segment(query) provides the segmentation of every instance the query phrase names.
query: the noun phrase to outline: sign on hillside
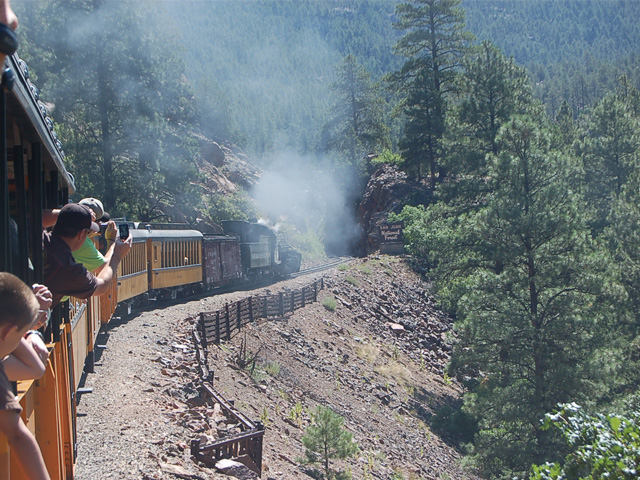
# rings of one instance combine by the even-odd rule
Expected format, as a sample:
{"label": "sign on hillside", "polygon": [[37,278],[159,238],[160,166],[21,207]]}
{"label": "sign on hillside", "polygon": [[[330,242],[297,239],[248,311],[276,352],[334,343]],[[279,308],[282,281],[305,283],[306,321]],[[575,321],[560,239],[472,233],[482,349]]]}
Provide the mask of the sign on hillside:
{"label": "sign on hillside", "polygon": [[392,223],[386,223],[380,224],[380,254],[404,254],[403,237],[403,230],[404,222],[394,222]]}

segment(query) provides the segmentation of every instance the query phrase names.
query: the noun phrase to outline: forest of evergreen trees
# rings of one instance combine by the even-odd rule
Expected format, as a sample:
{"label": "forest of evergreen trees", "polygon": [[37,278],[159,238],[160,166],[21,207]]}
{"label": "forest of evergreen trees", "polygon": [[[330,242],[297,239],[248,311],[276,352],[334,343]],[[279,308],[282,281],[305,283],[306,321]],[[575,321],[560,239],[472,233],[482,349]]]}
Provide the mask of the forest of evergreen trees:
{"label": "forest of evergreen trees", "polygon": [[[527,2],[508,0],[381,0],[215,1],[35,0],[14,5],[20,18],[20,50],[51,111],[80,195],[101,197],[110,213],[146,221],[162,217],[165,206],[186,206],[203,203],[195,186],[199,137],[238,143],[265,167],[278,150],[295,150],[335,176],[335,181],[364,183],[378,161],[390,161],[434,189],[432,204],[405,208],[391,220],[404,219],[407,249],[432,282],[440,305],[456,319],[456,342],[448,373],[466,388],[462,407],[436,419],[465,452],[469,468],[486,478],[604,478],[636,478],[639,406],[640,280],[640,99],[636,48],[640,43],[640,2],[629,0],[566,0]],[[216,199],[204,203],[214,210],[222,203]]]}

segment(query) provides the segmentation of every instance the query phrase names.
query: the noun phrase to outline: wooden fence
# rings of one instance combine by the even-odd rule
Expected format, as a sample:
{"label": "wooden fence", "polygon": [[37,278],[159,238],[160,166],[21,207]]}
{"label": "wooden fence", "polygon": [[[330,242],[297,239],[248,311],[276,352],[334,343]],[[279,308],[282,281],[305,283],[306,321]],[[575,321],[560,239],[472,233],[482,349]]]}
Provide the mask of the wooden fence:
{"label": "wooden fence", "polygon": [[261,318],[268,318],[283,317],[317,300],[318,292],[324,288],[324,280],[320,279],[300,289],[284,292],[274,295],[257,296],[249,297],[225,306],[220,310],[213,312],[201,312],[199,320],[199,331],[201,340],[206,348],[208,343],[219,344],[221,340],[230,340],[233,331],[240,331],[242,327]]}
{"label": "wooden fence", "polygon": [[220,311],[200,313],[198,321],[192,332],[201,383],[201,395],[209,403],[218,403],[225,412],[240,424],[241,432],[204,446],[199,438],[191,441],[191,454],[200,461],[213,468],[220,459],[248,456],[257,475],[261,475],[262,465],[262,448],[265,429],[261,422],[253,422],[235,409],[232,403],[227,401],[215,391],[212,385],[214,375],[208,368],[207,345],[211,343],[219,344],[222,339],[230,340],[232,333],[241,330],[243,326],[260,319],[283,317],[317,300],[318,292],[324,288],[324,280],[320,279],[297,290],[284,292],[274,295],[248,297],[232,304],[226,304]]}
{"label": "wooden fence", "polygon": [[241,432],[237,434],[222,438],[210,444],[203,445],[200,438],[191,441],[191,453],[194,457],[208,466],[213,467],[221,459],[245,456],[251,459],[252,465],[248,465],[261,476],[262,464],[262,446],[265,429],[261,422],[254,423],[237,410],[228,402],[218,394],[208,382],[203,382],[201,391],[201,395],[208,404],[219,404],[224,412],[239,423]]}

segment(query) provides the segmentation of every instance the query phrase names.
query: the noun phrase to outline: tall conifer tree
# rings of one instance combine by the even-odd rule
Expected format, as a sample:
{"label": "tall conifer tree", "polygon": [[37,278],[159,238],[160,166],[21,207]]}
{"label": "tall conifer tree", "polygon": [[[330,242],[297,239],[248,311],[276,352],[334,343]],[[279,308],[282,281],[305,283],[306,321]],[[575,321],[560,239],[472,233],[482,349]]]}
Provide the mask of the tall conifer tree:
{"label": "tall conifer tree", "polygon": [[450,184],[446,197],[459,196],[458,200],[468,205],[479,205],[487,187],[487,155],[499,155],[500,145],[497,139],[499,130],[513,115],[520,115],[537,110],[539,115],[541,109],[536,108],[525,69],[516,65],[512,58],[506,58],[501,51],[488,41],[485,41],[464,58],[462,73],[459,78],[459,93],[460,97],[457,107],[450,110],[450,121],[447,126],[447,157],[444,161],[450,174],[456,177],[456,181]]}
{"label": "tall conifer tree", "polygon": [[464,12],[459,6],[461,0],[415,0],[397,6],[398,22],[393,25],[396,29],[406,32],[395,46],[395,52],[406,59],[401,69],[390,76],[389,80],[405,97],[407,124],[404,138],[400,146],[408,163],[414,166],[418,179],[422,176],[423,165],[427,166],[433,182],[439,172],[442,176],[440,161],[442,153],[442,140],[447,103],[447,97],[454,87],[457,70],[471,35],[464,30]]}
{"label": "tall conifer tree", "polygon": [[384,103],[380,90],[380,85],[372,81],[370,73],[362,66],[358,62],[355,56],[350,54],[346,56],[336,70],[336,78],[332,85],[334,96],[333,106],[330,113],[330,119],[325,128],[327,148],[341,153],[351,165],[360,165],[367,154],[372,153],[378,153],[385,148],[389,148],[388,128],[383,121]]}
{"label": "tall conifer tree", "polygon": [[533,461],[540,463],[554,454],[554,446],[540,427],[540,420],[560,402],[579,401],[595,396],[599,382],[594,355],[602,338],[598,333],[597,295],[602,284],[595,252],[579,213],[580,202],[571,185],[575,172],[571,159],[549,149],[550,141],[546,134],[527,119],[514,119],[504,126],[498,139],[502,144],[500,155],[490,157],[488,172],[491,184],[486,206],[468,219],[476,241],[471,250],[479,260],[464,281],[466,288],[459,302],[460,340],[452,360],[452,368],[460,372],[470,368],[476,372],[479,382],[465,398],[466,408],[478,416],[480,429],[475,444],[483,467],[489,474],[524,473]]}

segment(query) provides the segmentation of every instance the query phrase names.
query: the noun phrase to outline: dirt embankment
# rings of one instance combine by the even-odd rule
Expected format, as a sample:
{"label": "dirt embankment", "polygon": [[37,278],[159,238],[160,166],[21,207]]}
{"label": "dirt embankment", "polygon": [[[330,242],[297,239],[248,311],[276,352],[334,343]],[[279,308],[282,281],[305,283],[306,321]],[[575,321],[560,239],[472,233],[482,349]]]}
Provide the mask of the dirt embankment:
{"label": "dirt embankment", "polygon": [[[235,428],[198,400],[194,350],[190,342],[190,331],[198,312],[215,310],[251,294],[276,293],[282,289],[297,289],[323,275],[326,288],[320,292],[319,301],[286,318],[259,322],[244,329],[224,345],[209,347],[209,360],[216,390],[246,416],[265,425],[262,479],[311,479],[299,460],[305,455],[301,439],[310,420],[309,412],[321,403],[345,418],[345,425],[361,449],[354,458],[334,463],[335,469],[350,470],[353,479],[473,479],[458,466],[459,453],[430,429],[430,420],[440,406],[456,401],[461,391],[442,376],[450,349],[447,341],[452,322],[434,307],[426,285],[397,257],[373,257],[320,273],[294,279],[257,291],[235,292],[140,313],[120,322],[113,320],[98,341],[107,345],[86,385],[95,391],[82,397],[78,409],[78,452],[76,478],[155,479],[191,478],[215,479],[232,478],[195,464],[190,457],[189,441],[198,437],[208,440],[232,433]],[[238,366],[249,358],[249,367]]]}

